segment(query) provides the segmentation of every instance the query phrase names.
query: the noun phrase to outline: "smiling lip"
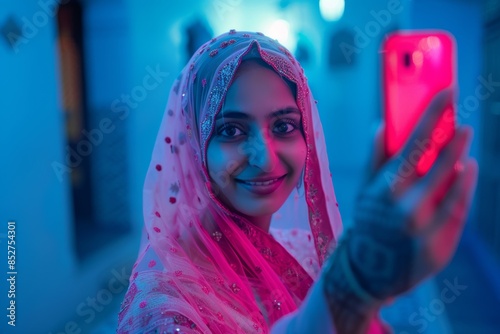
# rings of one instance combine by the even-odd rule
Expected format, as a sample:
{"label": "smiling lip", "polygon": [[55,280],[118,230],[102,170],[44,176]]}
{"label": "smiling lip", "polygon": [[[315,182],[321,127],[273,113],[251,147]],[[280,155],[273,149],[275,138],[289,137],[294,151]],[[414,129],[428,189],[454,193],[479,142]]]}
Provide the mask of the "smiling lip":
{"label": "smiling lip", "polygon": [[282,183],[286,175],[278,177],[269,177],[249,180],[247,181],[236,179],[235,178],[236,182],[243,186],[247,190],[258,195],[267,195],[273,192],[278,189],[278,188]]}

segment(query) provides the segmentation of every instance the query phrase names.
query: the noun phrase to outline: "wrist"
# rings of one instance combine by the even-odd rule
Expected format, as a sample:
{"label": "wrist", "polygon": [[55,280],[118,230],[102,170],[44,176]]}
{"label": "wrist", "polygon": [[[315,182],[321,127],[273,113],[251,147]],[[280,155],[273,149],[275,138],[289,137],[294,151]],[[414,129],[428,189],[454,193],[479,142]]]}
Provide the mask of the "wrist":
{"label": "wrist", "polygon": [[377,318],[378,312],[384,301],[374,297],[361,286],[352,269],[345,241],[344,239],[326,263],[322,275],[324,293],[336,328],[339,333],[365,333],[370,328],[370,324]]}

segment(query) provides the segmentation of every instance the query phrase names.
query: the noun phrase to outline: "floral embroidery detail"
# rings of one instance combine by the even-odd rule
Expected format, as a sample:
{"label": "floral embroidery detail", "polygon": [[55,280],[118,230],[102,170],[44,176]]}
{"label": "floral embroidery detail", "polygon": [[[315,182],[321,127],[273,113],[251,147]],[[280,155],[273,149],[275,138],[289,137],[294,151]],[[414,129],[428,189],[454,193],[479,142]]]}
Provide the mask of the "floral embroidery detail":
{"label": "floral embroidery detail", "polygon": [[151,260],[148,264],[148,267],[151,268],[155,266],[156,265],[156,261],[155,260]]}
{"label": "floral embroidery detail", "polygon": [[223,321],[223,315],[219,312],[218,311],[217,316],[218,320]]}
{"label": "floral embroidery detail", "polygon": [[224,284],[224,280],[220,277],[216,277],[215,280],[219,285],[223,286]]}
{"label": "floral embroidery detail", "polygon": [[251,37],[251,35],[246,33],[242,35],[242,37],[249,38]]}
{"label": "floral embroidery detail", "polygon": [[160,213],[157,211],[156,210],[155,214],[157,217],[161,217]]}
{"label": "floral embroidery detail", "polygon": [[156,165],[156,170],[159,171],[163,170],[162,169],[162,166],[159,164]]}
{"label": "floral embroidery detail", "polygon": [[[182,315],[176,314],[173,318],[175,324],[177,324],[183,326],[187,326],[193,329],[196,327],[196,324],[188,318]],[[180,328],[176,328],[175,331],[180,333],[181,329]]]}
{"label": "floral embroidery detail", "polygon": [[239,224],[239,225],[241,229],[249,239],[252,239],[256,237],[257,233],[257,232],[254,227],[246,224],[244,225]]}
{"label": "floral embroidery detail", "polygon": [[173,247],[170,247],[170,251],[173,253],[177,253],[177,248]]}
{"label": "floral embroidery detail", "polygon": [[218,242],[220,241],[222,237],[222,233],[218,231],[216,231],[212,233],[212,237]]}
{"label": "floral embroidery detail", "polygon": [[[291,66],[288,61],[281,56],[277,56],[264,51],[262,51],[261,54],[263,59],[267,62],[272,64],[273,68],[280,73],[299,86],[299,91],[302,91],[304,86],[299,84],[300,83],[294,72],[293,68]],[[301,110],[305,109],[302,105]]]}
{"label": "floral embroidery detail", "polygon": [[186,136],[184,132],[180,132],[178,138],[179,136],[179,144],[182,145],[186,142]]}
{"label": "floral embroidery detail", "polygon": [[175,197],[171,197],[170,196],[169,201],[171,204],[175,204],[176,202],[176,198]]}
{"label": "floral embroidery detail", "polygon": [[119,313],[119,321],[123,321],[122,320],[126,312],[130,306],[138,291],[137,287],[135,283],[132,283],[129,288],[126,294]]}
{"label": "floral embroidery detail", "polygon": [[174,322],[177,324],[184,323],[188,320],[187,319],[185,316],[180,315],[176,315],[172,318],[174,318]]}
{"label": "floral embroidery detail", "polygon": [[213,57],[217,55],[218,54],[218,50],[212,50],[209,54],[210,57]]}
{"label": "floral embroidery detail", "polygon": [[206,285],[202,285],[202,291],[207,294],[209,294],[210,290],[209,289]]}
{"label": "floral embroidery detail", "polygon": [[273,301],[273,307],[277,310],[281,310],[281,302],[275,299]]}
{"label": "floral embroidery detail", "polygon": [[288,268],[285,273],[287,277],[298,277],[298,273],[294,270],[292,268]]}
{"label": "floral embroidery detail", "polygon": [[235,34],[236,32],[236,30],[234,29],[230,29],[229,34]]}
{"label": "floral embroidery detail", "polygon": [[204,88],[207,82],[208,81],[204,78],[203,80],[202,78],[202,87]]}
{"label": "floral embroidery detail", "polygon": [[232,45],[233,44],[237,41],[233,39],[230,39],[228,42],[228,44]]}
{"label": "floral embroidery detail", "polygon": [[178,270],[174,272],[175,276],[179,277],[182,276],[182,271],[180,270]]}
{"label": "floral embroidery detail", "polygon": [[179,191],[180,187],[178,183],[177,182],[172,184],[171,183],[170,190],[172,193],[177,194]]}
{"label": "floral embroidery detail", "polygon": [[233,293],[238,293],[241,289],[236,285],[238,284],[234,283],[231,285],[231,289]]}
{"label": "floral embroidery detail", "polygon": [[140,308],[145,308],[147,304],[146,301],[142,301],[139,305]]}
{"label": "floral embroidery detail", "polygon": [[154,228],[153,226],[154,231],[158,233],[162,232],[161,231],[161,229],[155,226]]}
{"label": "floral embroidery detail", "polygon": [[225,41],[220,44],[220,48],[224,48],[228,46],[229,44],[229,42],[227,41]]}
{"label": "floral embroidery detail", "polygon": [[269,258],[273,256],[273,253],[271,249],[266,247],[267,248],[262,248],[260,251],[260,252],[264,257],[268,259]]}
{"label": "floral embroidery detail", "polygon": [[153,317],[154,316],[150,313],[146,314],[146,315],[142,317],[142,327],[146,327],[149,323]]}

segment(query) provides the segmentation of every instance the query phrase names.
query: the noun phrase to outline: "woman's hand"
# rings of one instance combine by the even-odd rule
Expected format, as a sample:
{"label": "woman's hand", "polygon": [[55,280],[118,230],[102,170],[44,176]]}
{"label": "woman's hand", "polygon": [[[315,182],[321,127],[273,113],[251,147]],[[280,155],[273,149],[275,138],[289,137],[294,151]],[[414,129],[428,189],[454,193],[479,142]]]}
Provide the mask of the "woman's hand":
{"label": "woman's hand", "polygon": [[441,151],[429,172],[420,177],[408,162],[423,145],[417,145],[431,138],[437,122],[446,106],[452,102],[450,92],[442,92],[436,96],[405,146],[398,155],[388,159],[384,155],[382,130],[377,133],[373,167],[356,203],[353,227],[346,231],[338,247],[327,263],[323,272],[324,290],[338,333],[348,333],[383,332],[376,319],[379,307],[394,297],[412,288],[425,278],[443,268],[453,255],[461,236],[475,188],[478,168],[476,161],[467,155],[471,138],[471,129],[459,126],[454,135]]}
{"label": "woman's hand", "polygon": [[399,154],[389,159],[384,158],[381,130],[378,134],[373,173],[362,190],[358,199],[354,216],[354,225],[347,238],[346,251],[355,276],[363,288],[371,295],[382,300],[395,296],[412,288],[426,277],[442,269],[449,261],[454,253],[461,236],[475,188],[477,177],[477,163],[467,155],[473,131],[465,127],[458,127],[453,137],[443,149],[427,174],[419,176],[409,162],[412,156],[422,151],[420,143],[427,141],[431,138],[437,122],[445,107],[451,103],[451,93],[443,92],[436,96],[405,146]]}

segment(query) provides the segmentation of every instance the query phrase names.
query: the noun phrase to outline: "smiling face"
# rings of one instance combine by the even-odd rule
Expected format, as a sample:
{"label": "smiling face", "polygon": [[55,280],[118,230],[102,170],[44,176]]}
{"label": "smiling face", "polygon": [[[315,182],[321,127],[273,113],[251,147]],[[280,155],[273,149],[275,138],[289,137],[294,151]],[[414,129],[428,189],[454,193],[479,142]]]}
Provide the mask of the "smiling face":
{"label": "smiling face", "polygon": [[207,148],[207,163],[214,190],[220,200],[229,208],[238,212],[262,229],[268,230],[272,214],[280,208],[298,182],[305,163],[306,153],[306,145],[302,132],[301,115],[290,87],[276,72],[253,61],[245,61],[241,65],[232,84],[227,91],[225,102],[216,119],[214,131]]}

